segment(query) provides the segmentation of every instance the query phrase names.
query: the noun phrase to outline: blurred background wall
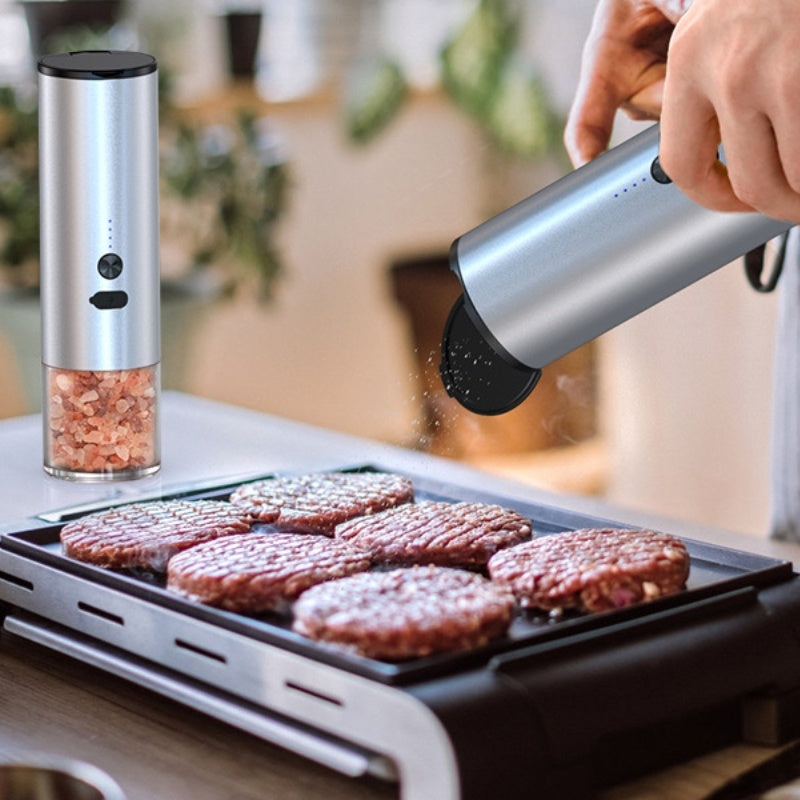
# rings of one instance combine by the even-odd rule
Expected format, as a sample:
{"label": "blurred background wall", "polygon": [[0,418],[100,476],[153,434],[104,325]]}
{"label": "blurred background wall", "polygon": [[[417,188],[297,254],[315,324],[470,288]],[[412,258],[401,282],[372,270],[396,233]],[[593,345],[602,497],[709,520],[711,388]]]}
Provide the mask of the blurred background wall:
{"label": "blurred background wall", "polygon": [[[274,231],[284,272],[270,303],[262,303],[246,283],[234,297],[191,310],[198,329],[180,356],[180,380],[173,381],[165,363],[165,381],[191,393],[406,446],[425,448],[560,490],[596,493],[624,505],[762,535],[769,516],[768,470],[774,300],[748,290],[740,265],[732,265],[601,338],[584,361],[553,368],[547,404],[531,406],[512,422],[487,423],[443,405],[423,373],[431,359],[415,330],[408,305],[400,301],[392,267],[411,259],[441,258],[455,237],[569,169],[554,146],[547,157],[533,161],[500,154],[480,128],[437,87],[439,47],[476,9],[473,0],[308,0],[239,4],[129,0],[115,34],[125,46],[149,46],[148,36],[158,38],[159,58],[170,68],[175,109],[189,120],[211,126],[230,123],[243,106],[263,117],[290,170],[288,203]],[[539,77],[552,112],[564,116],[577,80],[580,55],[595,1],[533,0],[527,4],[518,51]],[[408,100],[385,130],[361,147],[346,135],[344,101],[353,64],[385,54],[402,64],[410,84]],[[0,82],[24,87],[32,78],[30,46],[20,4],[1,0],[0,13]],[[262,13],[254,76],[231,75],[225,13]],[[0,417],[29,412],[12,334],[0,332]],[[180,271],[193,256],[173,234],[164,246],[164,272]],[[439,289],[432,278],[412,289],[421,303]],[[621,119],[617,140],[639,129]]]}

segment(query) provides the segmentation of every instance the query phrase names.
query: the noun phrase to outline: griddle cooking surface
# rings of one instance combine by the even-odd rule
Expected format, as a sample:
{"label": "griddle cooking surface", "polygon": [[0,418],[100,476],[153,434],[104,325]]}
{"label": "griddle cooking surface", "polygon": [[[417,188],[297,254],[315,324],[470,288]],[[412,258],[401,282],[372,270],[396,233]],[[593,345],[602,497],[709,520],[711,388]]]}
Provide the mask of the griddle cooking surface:
{"label": "griddle cooking surface", "polygon": [[[270,614],[254,617],[233,613],[189,601],[165,590],[163,576],[145,572],[113,571],[76,561],[63,555],[58,533],[66,520],[58,524],[6,534],[0,544],[8,550],[87,580],[106,586],[235,632],[383,682],[405,684],[485,663],[493,656],[536,644],[570,637],[574,634],[628,621],[635,621],[667,609],[684,609],[687,615],[692,614],[693,605],[744,587],[763,587],[789,578],[793,575],[791,563],[684,539],[691,557],[691,568],[686,590],[673,596],[619,610],[593,614],[566,614],[557,620],[541,613],[518,611],[508,635],[487,646],[465,653],[443,654],[397,663],[382,662],[342,652],[333,646],[314,642],[293,632],[290,615]],[[559,508],[532,504],[490,494],[476,493],[437,483],[415,475],[408,475],[414,482],[416,500],[434,499],[454,502],[464,500],[496,503],[513,509],[531,519],[534,532],[540,536],[583,527],[627,527],[611,521],[565,511]],[[229,486],[190,494],[194,498],[227,500],[233,488]]]}

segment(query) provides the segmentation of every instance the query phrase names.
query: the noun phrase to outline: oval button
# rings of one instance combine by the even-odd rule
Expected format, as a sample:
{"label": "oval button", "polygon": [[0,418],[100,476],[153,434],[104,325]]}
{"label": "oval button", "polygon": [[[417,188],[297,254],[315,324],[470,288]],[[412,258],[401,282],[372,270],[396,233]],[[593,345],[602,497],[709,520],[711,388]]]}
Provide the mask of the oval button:
{"label": "oval button", "polygon": [[123,291],[99,291],[89,298],[89,302],[97,308],[102,310],[123,308],[127,305],[128,299],[127,293]]}

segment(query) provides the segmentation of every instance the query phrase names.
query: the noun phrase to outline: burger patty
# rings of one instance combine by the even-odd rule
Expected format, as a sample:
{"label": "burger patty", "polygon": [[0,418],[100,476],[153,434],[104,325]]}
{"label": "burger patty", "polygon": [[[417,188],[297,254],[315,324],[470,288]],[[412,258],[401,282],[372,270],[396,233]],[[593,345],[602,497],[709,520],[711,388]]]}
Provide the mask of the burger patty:
{"label": "burger patty", "polygon": [[366,657],[393,661],[425,656],[439,652],[466,650],[483,645],[505,633],[511,622],[514,604],[513,596],[508,590],[475,573],[434,566],[417,566],[387,571],[367,572],[316,586],[303,593],[293,607],[295,631],[312,639],[337,644]]}
{"label": "burger patty", "polygon": [[371,516],[352,520],[335,527],[335,537],[364,549],[371,554],[376,563],[396,565],[431,564],[442,566],[483,566],[493,554],[504,548],[521,542],[531,537],[530,521],[516,512],[497,505],[465,502],[453,503],[434,501],[424,501],[419,503],[400,506]]}
{"label": "burger patty", "polygon": [[132,504],[90,514],[68,523],[61,528],[60,537],[65,554],[79,560],[110,568],[140,568],[163,572],[169,558],[180,551],[207,540],[251,531],[252,519],[249,513],[226,502],[207,500],[175,500]]}
{"label": "burger patty", "polygon": [[258,521],[269,523],[282,530],[331,535],[336,525],[357,516],[366,515],[413,500],[413,487],[410,480],[402,476],[386,473],[353,473],[333,472],[281,477],[263,480],[241,486],[233,492],[230,498],[232,503],[251,514]]}
{"label": "burger patty", "polygon": [[684,587],[689,571],[690,557],[683,542],[672,536],[647,530],[607,529],[583,529],[544,536],[497,553],[488,562],[489,575],[493,581],[511,589],[521,606],[546,610],[575,609],[592,612],[618,608],[676,593]]}
{"label": "burger patty", "polygon": [[309,587],[321,582],[350,575],[370,568],[371,562],[367,554],[345,544],[322,537],[291,533],[252,533],[207,542],[177,555],[170,560],[167,567],[167,589],[195,601],[241,613],[257,613],[270,610],[279,610]]}

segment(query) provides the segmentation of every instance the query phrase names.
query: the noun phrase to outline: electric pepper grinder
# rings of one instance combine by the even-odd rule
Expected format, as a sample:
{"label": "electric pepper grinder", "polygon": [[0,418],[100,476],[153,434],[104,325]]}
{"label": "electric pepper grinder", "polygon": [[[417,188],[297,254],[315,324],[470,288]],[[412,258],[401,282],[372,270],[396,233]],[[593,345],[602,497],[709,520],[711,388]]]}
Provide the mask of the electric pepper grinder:
{"label": "electric pepper grinder", "polygon": [[444,330],[440,371],[447,392],[473,413],[502,414],[520,404],[536,385],[542,367],[789,229],[792,224],[755,213],[716,212],[702,207],[688,198],[670,180],[659,162],[659,128],[656,124],[455,240],[451,249],[451,265],[464,290],[450,314]]}
{"label": "electric pepper grinder", "polygon": [[159,413],[160,375],[160,277],[159,259],[157,62],[152,56],[138,52],[86,51],[43,56],[39,61],[39,131],[44,470],[55,477],[84,481],[132,479],[151,474],[160,468]]}

